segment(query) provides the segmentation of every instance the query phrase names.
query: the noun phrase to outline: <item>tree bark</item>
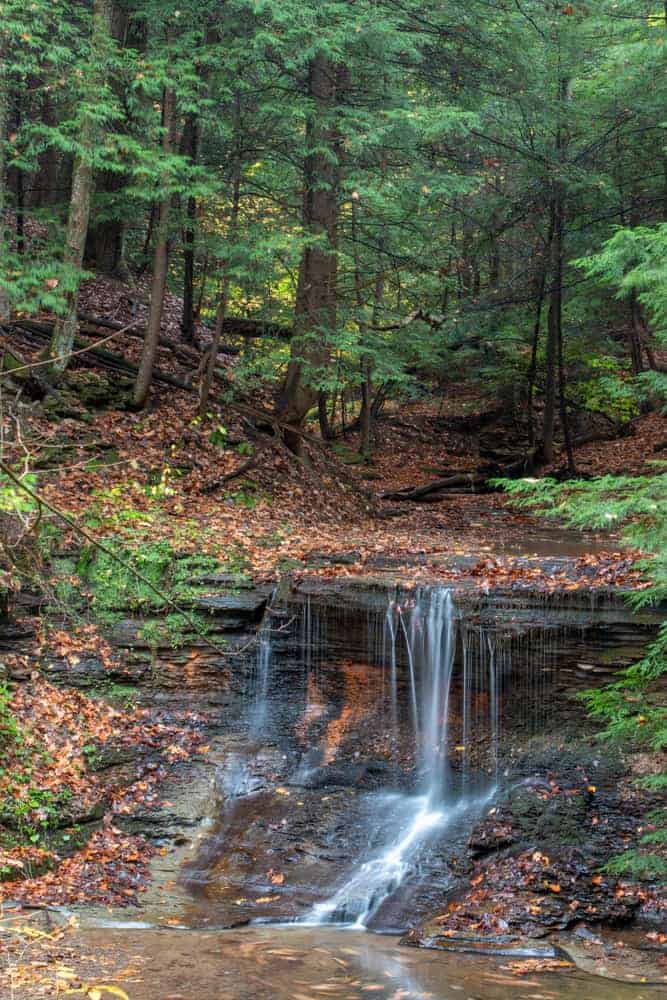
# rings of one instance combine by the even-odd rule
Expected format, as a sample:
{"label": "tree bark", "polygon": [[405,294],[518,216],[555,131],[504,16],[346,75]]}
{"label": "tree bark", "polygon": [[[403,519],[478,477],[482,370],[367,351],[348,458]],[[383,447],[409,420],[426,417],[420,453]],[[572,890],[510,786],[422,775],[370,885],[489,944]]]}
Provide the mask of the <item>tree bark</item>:
{"label": "tree bark", "polygon": [[[195,247],[197,202],[194,196],[190,195],[187,200],[186,213],[187,220],[184,235],[184,267],[183,308],[181,324],[183,340],[187,343],[194,343],[195,315],[194,290],[195,274]],[[183,140],[183,152],[194,166],[197,162],[199,139],[199,127],[196,115],[190,112],[186,118]]]}
{"label": "tree bark", "polygon": [[559,189],[554,194],[552,205],[553,230],[554,234],[552,242],[550,276],[551,286],[549,298],[545,368],[545,401],[542,436],[542,448],[544,461],[548,464],[553,463],[555,455],[554,444],[557,386],[557,358],[562,316],[562,196]]}
{"label": "tree bark", "polygon": [[[94,178],[95,190],[102,203],[102,214],[107,217],[97,220],[96,215],[95,197],[91,206],[91,217],[85,251],[84,260],[93,263],[97,271],[117,277],[124,281],[129,280],[129,272],[125,259],[125,235],[126,225],[119,202],[119,196],[128,181],[127,173],[112,170],[103,170]],[[116,0],[110,0],[110,35],[120,47],[124,47],[127,43],[129,21],[128,14]],[[122,100],[122,92],[118,84],[115,89],[118,98]],[[132,39],[131,44],[138,39]]]}
{"label": "tree bark", "polygon": [[[325,53],[320,52],[310,60],[308,78],[308,93],[314,105],[306,127],[306,148],[302,218],[306,242],[302,253],[295,304],[294,331],[287,374],[277,402],[277,414],[282,422],[300,428],[307,414],[318,398],[318,375],[329,357],[329,336],[335,325],[337,268],[336,247],[339,173],[338,164],[338,139],[331,121],[339,83],[343,88],[342,73]],[[302,436],[286,428],[284,434],[286,445],[297,455],[302,450]]]}
{"label": "tree bark", "polygon": [[553,237],[551,245],[551,259],[550,278],[551,282],[546,351],[546,367],[545,404],[542,443],[543,457],[547,464],[553,463],[555,455],[554,438],[556,410],[557,378],[557,362],[562,333],[563,274],[564,258],[565,194],[564,174],[566,151],[566,139],[564,127],[564,108],[569,96],[569,80],[563,76],[558,79],[558,120],[556,129],[555,162],[556,177],[552,181],[551,215],[553,227]]}
{"label": "tree bark", "polygon": [[[133,395],[133,406],[139,410],[145,406],[149,394],[154,364],[160,335],[169,262],[169,232],[171,208],[171,197],[167,191],[163,190],[157,213],[157,221],[149,315],[146,334]],[[168,86],[164,89],[162,124],[162,151],[166,159],[171,154],[173,147],[173,137],[176,107],[176,99],[174,90]],[[162,187],[167,188],[169,178],[166,172],[162,178]]]}
{"label": "tree bark", "polygon": [[[373,425],[374,421],[373,402],[374,387],[373,382],[373,357],[366,353],[362,358],[362,402],[360,416],[360,446],[359,450],[361,455],[367,463],[371,463],[373,446]],[[376,326],[378,319],[378,313],[384,290],[384,283],[381,273],[376,276],[372,325]]]}
{"label": "tree bark", "polygon": [[[203,417],[206,412],[215,373],[220,344],[228,308],[231,277],[228,254],[227,261],[223,262],[223,271],[222,284],[216,314],[216,320],[210,352],[201,383],[200,392],[199,415]],[[240,206],[241,178],[240,96],[237,92],[235,117],[234,138],[235,145],[232,172],[232,198],[230,218],[227,240],[229,251],[233,248],[237,237]]]}
{"label": "tree bark", "polygon": [[630,319],[629,344],[631,361],[633,374],[637,375],[641,373],[643,369],[643,348],[642,327],[641,308],[635,291],[633,290],[630,295]]}
{"label": "tree bark", "polygon": [[535,427],[534,398],[537,369],[538,353],[543,311],[546,289],[546,280],[554,233],[554,221],[552,212],[546,244],[544,250],[537,285],[536,308],[531,350],[531,358],[528,375],[527,390],[528,438],[529,448],[534,450],[535,442]]}
{"label": "tree bark", "polygon": [[326,442],[331,440],[335,437],[330,421],[327,407],[328,399],[328,394],[322,389],[318,395],[318,416],[321,436]]}
{"label": "tree bark", "polygon": [[[65,314],[56,321],[53,336],[48,349],[48,356],[52,358],[51,374],[56,382],[66,369],[77,329],[77,316],[79,285],[89,221],[93,181],[92,157],[99,137],[98,130],[90,116],[85,116],[81,127],[80,148],[74,162],[64,256],[64,262],[74,270],[73,286],[66,294]],[[106,46],[111,27],[111,0],[94,0],[92,17],[91,52],[93,59],[99,59],[101,50]],[[104,83],[105,71],[103,58],[102,69],[92,77],[90,91],[84,99],[94,100],[95,89]]]}
{"label": "tree bark", "polygon": [[7,324],[10,318],[10,301],[8,285],[9,281],[9,275],[6,270],[8,260],[9,242],[5,224],[5,217],[7,186],[7,131],[9,119],[9,83],[6,63],[0,59],[0,325]]}

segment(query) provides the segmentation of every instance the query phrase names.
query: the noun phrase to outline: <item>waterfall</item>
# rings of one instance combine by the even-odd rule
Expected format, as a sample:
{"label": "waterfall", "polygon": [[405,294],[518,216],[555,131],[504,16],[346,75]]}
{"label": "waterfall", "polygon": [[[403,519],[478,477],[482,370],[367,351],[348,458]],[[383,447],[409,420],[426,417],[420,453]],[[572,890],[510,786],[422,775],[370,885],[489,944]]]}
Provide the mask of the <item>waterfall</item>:
{"label": "waterfall", "polygon": [[257,736],[262,730],[266,722],[270,675],[273,656],[273,649],[270,635],[267,628],[263,627],[260,633],[258,645],[254,686],[254,696],[250,727],[251,734]]}
{"label": "waterfall", "polygon": [[263,732],[267,720],[271,678],[274,656],[272,633],[272,613],[276,592],[274,588],[269,601],[259,631],[257,649],[252,687],[252,697],[246,709],[250,735],[255,738]]}
{"label": "waterfall", "polygon": [[[496,789],[489,787],[477,797],[455,791],[449,759],[451,694],[457,643],[457,611],[449,589],[441,588],[420,593],[417,598],[404,602],[390,600],[385,619],[389,657],[390,721],[394,750],[399,740],[398,662],[400,654],[404,653],[409,677],[409,711],[417,759],[419,794],[382,796],[378,806],[384,822],[394,830],[390,840],[384,847],[362,864],[330,898],[314,906],[301,922],[312,924],[332,923],[365,928],[385,901],[395,893],[412,869],[420,850],[448,827],[489,800]],[[490,644],[485,652],[488,674],[486,688],[494,774],[497,769],[498,725],[499,719],[497,669],[494,649]],[[470,643],[464,643],[463,714],[463,736],[469,740],[472,717],[473,680],[479,685],[481,676],[472,677]],[[467,773],[468,746],[460,748],[464,754],[464,778]]]}

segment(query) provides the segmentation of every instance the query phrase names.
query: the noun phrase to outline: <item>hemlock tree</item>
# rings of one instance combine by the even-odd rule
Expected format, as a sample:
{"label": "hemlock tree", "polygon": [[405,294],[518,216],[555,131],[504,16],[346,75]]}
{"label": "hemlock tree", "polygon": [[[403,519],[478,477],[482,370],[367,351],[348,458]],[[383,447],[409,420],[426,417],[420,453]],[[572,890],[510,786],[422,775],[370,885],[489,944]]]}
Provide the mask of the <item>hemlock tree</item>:
{"label": "hemlock tree", "polygon": [[65,313],[56,321],[47,356],[52,359],[51,370],[54,377],[60,376],[67,367],[77,328],[78,291],[88,230],[95,167],[104,164],[108,169],[115,166],[115,160],[105,155],[106,131],[119,120],[120,112],[109,82],[113,45],[111,30],[113,0],[93,0],[88,44],[83,46],[82,59],[74,69],[73,75],[80,90],[80,101],[70,127],[70,140],[74,154],[70,201],[63,258],[68,270]]}

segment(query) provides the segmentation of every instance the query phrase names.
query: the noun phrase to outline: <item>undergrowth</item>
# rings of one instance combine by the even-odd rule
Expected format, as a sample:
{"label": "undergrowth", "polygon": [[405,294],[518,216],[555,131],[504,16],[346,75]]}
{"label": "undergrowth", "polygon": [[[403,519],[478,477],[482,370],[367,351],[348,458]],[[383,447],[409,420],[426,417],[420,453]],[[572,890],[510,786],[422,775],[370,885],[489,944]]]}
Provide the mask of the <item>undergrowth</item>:
{"label": "undergrowth", "polygon": [[[667,474],[664,463],[656,463],[656,476],[626,477],[607,476],[587,481],[574,481],[561,484],[552,479],[500,480],[499,484],[508,492],[514,505],[534,510],[546,516],[559,518],[572,527],[597,529],[621,528],[623,540],[641,550],[643,556],[640,563],[651,586],[627,596],[634,609],[662,604],[667,598]],[[582,694],[590,713],[605,725],[600,737],[635,748],[645,748],[662,755],[667,747],[667,708],[654,695],[656,684],[667,672],[667,622],[663,622],[657,637],[641,660],[620,672],[616,681],[598,690],[589,690]],[[613,874],[629,873],[643,878],[667,875],[667,809],[657,809],[646,818],[653,828],[641,838],[639,850],[629,850],[609,861],[606,869]],[[649,791],[660,792],[667,788],[667,767],[659,773],[640,780],[639,784]]]}

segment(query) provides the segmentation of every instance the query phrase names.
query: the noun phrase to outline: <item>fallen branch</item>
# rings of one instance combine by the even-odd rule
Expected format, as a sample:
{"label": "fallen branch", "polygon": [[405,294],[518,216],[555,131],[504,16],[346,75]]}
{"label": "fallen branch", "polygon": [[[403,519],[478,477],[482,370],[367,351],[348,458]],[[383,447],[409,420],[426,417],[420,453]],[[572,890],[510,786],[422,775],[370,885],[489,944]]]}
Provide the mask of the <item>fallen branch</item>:
{"label": "fallen branch", "polygon": [[[91,345],[87,345],[79,338],[75,338],[75,345],[83,349],[77,353],[87,355],[89,359],[94,359],[103,366],[135,377],[138,372],[138,367],[120,356]],[[9,329],[24,330],[40,339],[49,340],[53,328],[51,324],[28,320],[21,320],[13,323]],[[153,373],[153,380],[191,392],[191,386],[188,381],[157,369]],[[85,364],[86,358],[82,358]]]}
{"label": "fallen branch", "polygon": [[201,492],[205,494],[213,493],[226,484],[242,476],[255,467],[261,455],[270,447],[274,446],[277,439],[272,438],[262,445],[249,459],[234,470],[205,484],[201,488]]}
{"label": "fallen branch", "polygon": [[63,361],[86,353],[90,353],[96,351],[102,344],[106,343],[127,331],[128,327],[119,329],[115,332],[91,345],[67,353],[56,357],[51,357],[34,362],[26,363],[20,366],[11,369],[11,374],[15,375],[20,372],[27,371],[52,365],[55,362]]}
{"label": "fallen branch", "polygon": [[490,483],[493,478],[510,478],[522,476],[533,470],[537,457],[537,451],[532,452],[504,467],[488,468],[469,473],[463,472],[441,478],[423,486],[388,492],[381,494],[381,499],[385,500],[422,501],[429,497],[435,499],[436,494],[443,494],[436,499],[458,493],[470,493],[474,494],[496,492],[498,488]]}
{"label": "fallen branch", "polygon": [[[94,327],[115,330],[125,333],[134,338],[143,341],[145,337],[145,328],[133,322],[125,326],[117,321],[99,317],[86,313],[78,313],[78,318],[80,322],[79,330],[82,336],[98,336],[97,332]],[[198,363],[200,354],[196,349],[162,336],[158,340],[159,345],[164,347],[190,362]]]}
{"label": "fallen branch", "polygon": [[[230,335],[254,339],[265,337],[271,337],[277,339],[291,339],[293,334],[291,329],[280,324],[267,321],[249,319],[238,317],[227,317],[223,323],[223,332]],[[88,313],[78,313],[79,320],[96,325],[114,329],[120,325],[117,321],[100,318]],[[132,334],[139,335],[143,338],[145,334],[145,326],[134,321],[129,330]],[[165,346],[174,346],[174,342],[161,337],[160,342]]]}
{"label": "fallen branch", "polygon": [[475,493],[492,490],[488,485],[488,476],[475,473],[463,473],[457,475],[439,479],[420,487],[407,488],[402,490],[385,492],[380,495],[382,500],[390,500],[419,501],[434,494],[449,490],[460,490],[464,492]]}
{"label": "fallen branch", "polygon": [[56,507],[45,498],[23,482],[6,463],[0,460],[0,469],[10,480],[19,489],[31,498],[40,508],[44,507],[61,520],[90,544],[103,553],[145,585],[169,607],[181,616],[203,640],[209,646],[222,656],[234,655],[210,639],[197,620],[184,610],[145,576],[124,560],[112,549],[102,543],[76,521],[73,517]]}

